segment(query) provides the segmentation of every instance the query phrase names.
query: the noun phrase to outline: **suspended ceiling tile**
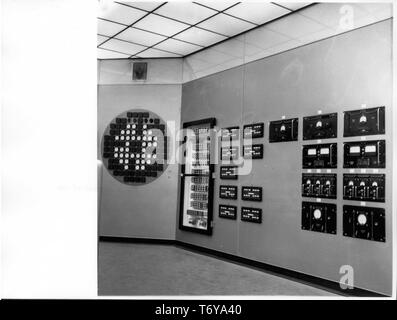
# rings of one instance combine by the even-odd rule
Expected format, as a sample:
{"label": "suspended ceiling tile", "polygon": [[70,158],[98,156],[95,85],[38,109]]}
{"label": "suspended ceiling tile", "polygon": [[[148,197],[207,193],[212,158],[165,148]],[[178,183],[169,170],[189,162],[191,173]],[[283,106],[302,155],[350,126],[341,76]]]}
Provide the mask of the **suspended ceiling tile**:
{"label": "suspended ceiling tile", "polygon": [[311,4],[312,3],[300,2],[278,2],[276,3],[291,10],[297,10],[307,6]]}
{"label": "suspended ceiling tile", "polygon": [[194,27],[191,28],[175,36],[176,39],[178,39],[194,43],[200,45],[204,46],[208,46],[223,40],[227,39],[227,37],[211,32],[201,29]]}
{"label": "suspended ceiling tile", "polygon": [[287,37],[295,39],[314,32],[322,30],[325,26],[301,15],[297,13],[295,14],[289,15],[286,17],[273,22],[267,25],[267,29],[268,29],[281,34]]}
{"label": "suspended ceiling tile", "polygon": [[169,39],[155,46],[154,48],[156,48],[164,50],[183,55],[186,55],[198,50],[202,49],[202,47],[191,44],[184,42],[172,39]]}
{"label": "suspended ceiling tile", "polygon": [[128,41],[147,46],[151,46],[157,43],[166,39],[166,37],[162,36],[152,33],[137,29],[133,28],[129,28],[122,32],[123,33],[118,34],[116,38],[119,39]]}
{"label": "suspended ceiling tile", "polygon": [[137,1],[139,2],[131,1],[125,2],[123,1],[119,1],[127,5],[138,8],[143,10],[150,11],[154,10],[156,8],[162,4],[164,2],[146,1]]}
{"label": "suspended ceiling tile", "polygon": [[99,35],[97,35],[97,45],[101,44],[102,43],[106,40],[110,38],[105,36]]}
{"label": "suspended ceiling tile", "polygon": [[133,55],[145,49],[146,47],[115,39],[112,39],[101,45],[101,48],[109,49],[131,55]]}
{"label": "suspended ceiling tile", "polygon": [[129,55],[112,51],[102,49],[98,48],[97,51],[97,58],[100,59],[111,59],[128,58],[129,56]]}
{"label": "suspended ceiling tile", "polygon": [[268,29],[267,26],[262,26],[245,34],[244,37],[245,42],[248,44],[254,45],[264,49],[266,49],[287,41],[291,40],[291,38],[276,32]]}
{"label": "suspended ceiling tile", "polygon": [[149,15],[134,25],[138,28],[154,32],[168,36],[171,36],[189,27],[187,24],[182,23],[155,15]]}
{"label": "suspended ceiling tile", "polygon": [[271,3],[256,3],[258,2],[252,3],[243,2],[225,11],[227,13],[232,15],[246,20],[258,24],[262,24],[269,21],[284,15],[290,13],[291,11]]}
{"label": "suspended ceiling tile", "polygon": [[233,36],[240,33],[249,30],[257,25],[250,23],[228,16],[223,14],[220,14],[202,23],[198,24],[198,26],[209,30],[217,32],[221,34],[229,36]]}
{"label": "suspended ceiling tile", "polygon": [[195,24],[215,14],[215,11],[199,5],[195,4],[191,2],[169,2],[163,6],[156,11],[156,13],[175,19],[185,22],[189,24]]}
{"label": "suspended ceiling tile", "polygon": [[140,10],[134,9],[130,7],[116,3],[110,3],[106,5],[106,9],[102,10],[99,17],[124,24],[129,25],[133,23],[142,17],[147,13]]}
{"label": "suspended ceiling tile", "polygon": [[151,48],[141,52],[138,56],[138,57],[143,58],[156,58],[173,57],[182,57],[179,55],[175,54],[158,50]]}
{"label": "suspended ceiling tile", "polygon": [[119,32],[123,29],[127,27],[126,26],[111,22],[106,21],[99,19],[97,19],[97,33],[102,35],[109,36],[109,37]]}
{"label": "suspended ceiling tile", "polygon": [[199,3],[211,8],[212,8],[215,10],[221,11],[226,9],[239,2],[235,1],[196,1],[194,2]]}

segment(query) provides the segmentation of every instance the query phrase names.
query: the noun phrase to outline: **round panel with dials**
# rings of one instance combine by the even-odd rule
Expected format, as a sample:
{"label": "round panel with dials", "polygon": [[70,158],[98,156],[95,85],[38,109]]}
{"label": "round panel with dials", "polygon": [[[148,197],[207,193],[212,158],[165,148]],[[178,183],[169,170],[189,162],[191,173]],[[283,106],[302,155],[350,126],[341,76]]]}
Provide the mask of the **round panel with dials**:
{"label": "round panel with dials", "polygon": [[122,113],[112,120],[105,130],[102,142],[102,155],[105,166],[110,174],[120,182],[133,185],[137,185],[149,183],[158,178],[165,171],[167,164],[167,147],[166,124],[158,115],[150,111],[139,109],[134,109]]}

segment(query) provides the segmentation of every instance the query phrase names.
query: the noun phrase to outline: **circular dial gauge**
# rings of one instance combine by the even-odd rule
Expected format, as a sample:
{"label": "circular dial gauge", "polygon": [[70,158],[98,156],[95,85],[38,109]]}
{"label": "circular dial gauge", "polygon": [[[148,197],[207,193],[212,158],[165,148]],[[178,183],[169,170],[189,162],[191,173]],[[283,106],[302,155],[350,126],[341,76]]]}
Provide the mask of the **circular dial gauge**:
{"label": "circular dial gauge", "polygon": [[365,225],[367,223],[367,219],[366,215],[362,214],[359,214],[357,218],[358,223],[361,225]]}
{"label": "circular dial gauge", "polygon": [[[109,173],[116,179],[123,183],[133,185],[140,185],[149,183],[158,178],[165,170],[167,166],[167,140],[166,131],[167,127],[165,121],[153,112],[141,109],[134,109],[121,113],[109,123],[104,132],[102,143],[102,156],[104,165]],[[155,141],[157,142],[149,145],[146,141]],[[133,159],[130,166],[128,159]]]}
{"label": "circular dial gauge", "polygon": [[316,219],[320,219],[322,215],[321,210],[317,209],[315,209],[313,213],[314,218]]}

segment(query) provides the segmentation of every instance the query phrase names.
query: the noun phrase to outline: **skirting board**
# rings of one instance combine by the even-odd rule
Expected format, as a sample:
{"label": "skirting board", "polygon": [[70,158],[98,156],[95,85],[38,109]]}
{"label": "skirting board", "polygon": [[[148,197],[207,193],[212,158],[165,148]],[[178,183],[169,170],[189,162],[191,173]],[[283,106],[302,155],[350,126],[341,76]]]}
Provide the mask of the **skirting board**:
{"label": "skirting board", "polygon": [[257,261],[241,257],[215,250],[171,239],[136,238],[107,236],[100,236],[99,241],[153,244],[173,245],[185,249],[223,259],[224,260],[253,268],[268,273],[294,281],[308,285],[340,295],[348,297],[386,297],[388,296],[373,292],[365,289],[357,288],[343,290],[340,286],[339,283],[299,272]]}

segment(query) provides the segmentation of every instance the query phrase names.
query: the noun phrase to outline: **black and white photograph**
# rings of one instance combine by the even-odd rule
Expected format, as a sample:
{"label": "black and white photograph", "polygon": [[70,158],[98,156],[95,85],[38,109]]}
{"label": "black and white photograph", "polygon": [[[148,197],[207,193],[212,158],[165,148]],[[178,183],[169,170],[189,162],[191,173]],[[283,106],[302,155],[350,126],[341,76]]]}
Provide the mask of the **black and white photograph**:
{"label": "black and white photograph", "polygon": [[[266,1],[87,1],[79,11],[76,1],[7,1],[2,2],[2,64],[3,72],[2,187],[2,291],[3,299],[139,299],[208,300],[219,299],[286,300],[394,300],[396,296],[395,260],[396,240],[396,138],[395,83],[393,1],[270,2]],[[174,309],[165,302],[150,310],[154,319],[172,315],[176,318],[203,315],[243,315],[245,309],[236,303]],[[44,34],[45,41],[33,38],[54,24],[60,28]],[[34,261],[31,271],[25,271],[27,261]],[[24,75],[14,73],[15,68],[21,69]],[[59,19],[52,12],[64,12]],[[62,276],[61,267],[70,270]]]}

